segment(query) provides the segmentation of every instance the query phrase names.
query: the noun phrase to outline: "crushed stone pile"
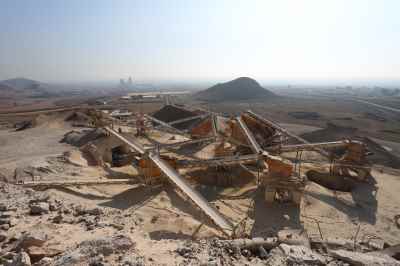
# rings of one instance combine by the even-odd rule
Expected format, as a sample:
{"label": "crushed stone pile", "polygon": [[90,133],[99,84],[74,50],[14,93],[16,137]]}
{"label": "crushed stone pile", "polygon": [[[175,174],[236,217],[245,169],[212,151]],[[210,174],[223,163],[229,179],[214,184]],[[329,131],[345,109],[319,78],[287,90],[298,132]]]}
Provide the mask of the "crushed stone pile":
{"label": "crushed stone pile", "polygon": [[65,121],[69,122],[74,126],[88,126],[90,125],[92,121],[91,117],[86,114],[82,112],[76,111],[78,112],[73,112],[73,113],[66,117]]}
{"label": "crushed stone pile", "polygon": [[63,143],[66,143],[77,147],[81,147],[90,142],[100,138],[106,136],[105,132],[101,129],[91,129],[87,130],[73,130],[65,134],[64,138],[60,141]]}
{"label": "crushed stone pile", "polygon": [[191,117],[196,116],[196,114],[187,110],[179,108],[175,106],[169,105],[167,105],[162,108],[153,114],[152,116],[161,121],[168,123],[176,120],[183,119]]}
{"label": "crushed stone pile", "polygon": [[[177,106],[167,105],[162,108],[151,115],[157,119],[167,123],[178,120],[196,116],[200,114],[198,114],[178,107]],[[195,125],[201,121],[201,119],[193,119],[195,120],[188,121],[174,125],[174,127],[178,128],[178,129],[182,130],[190,128]]]}

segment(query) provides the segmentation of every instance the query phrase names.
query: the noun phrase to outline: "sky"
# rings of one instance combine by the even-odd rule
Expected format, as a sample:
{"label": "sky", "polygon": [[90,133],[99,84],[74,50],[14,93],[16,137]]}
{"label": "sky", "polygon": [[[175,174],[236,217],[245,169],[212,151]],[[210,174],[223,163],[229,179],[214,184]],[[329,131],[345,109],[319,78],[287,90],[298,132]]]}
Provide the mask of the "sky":
{"label": "sky", "polygon": [[247,76],[262,80],[400,80],[400,0],[262,0],[258,1],[220,0],[145,0],[141,1],[125,0],[112,1],[100,0],[31,0],[2,0],[0,8],[0,78],[25,77],[48,82],[119,80],[131,76],[134,81],[177,80],[227,80],[242,76]]}

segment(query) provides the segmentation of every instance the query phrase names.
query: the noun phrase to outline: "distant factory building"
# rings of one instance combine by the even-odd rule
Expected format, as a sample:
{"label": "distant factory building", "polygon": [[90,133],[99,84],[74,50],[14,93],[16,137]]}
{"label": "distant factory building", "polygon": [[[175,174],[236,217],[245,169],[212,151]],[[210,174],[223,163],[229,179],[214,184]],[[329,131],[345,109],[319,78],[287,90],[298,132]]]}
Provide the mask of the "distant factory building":
{"label": "distant factory building", "polygon": [[119,119],[124,119],[129,117],[132,116],[132,112],[129,112],[129,110],[115,110],[110,113],[111,116]]}

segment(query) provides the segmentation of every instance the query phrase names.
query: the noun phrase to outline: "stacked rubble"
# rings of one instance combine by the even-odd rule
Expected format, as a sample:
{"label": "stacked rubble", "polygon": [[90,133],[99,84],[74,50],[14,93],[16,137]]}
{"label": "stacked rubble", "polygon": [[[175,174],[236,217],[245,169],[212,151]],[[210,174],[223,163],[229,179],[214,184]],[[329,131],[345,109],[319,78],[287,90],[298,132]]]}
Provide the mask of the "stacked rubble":
{"label": "stacked rubble", "polygon": [[[137,249],[135,240],[119,232],[127,225],[121,225],[110,223],[103,223],[102,218],[109,211],[102,207],[89,208],[79,205],[71,205],[67,202],[55,200],[45,192],[38,192],[2,183],[2,190],[18,196],[20,200],[16,202],[5,199],[4,194],[0,197],[4,203],[0,204],[1,221],[0,238],[1,247],[0,252],[0,265],[153,265],[157,265],[153,258],[147,256]],[[240,239],[226,240],[216,238],[196,240],[175,240],[170,250],[171,258],[165,259],[181,265],[328,265],[400,265],[397,259],[400,253],[399,246],[388,247],[383,241],[379,240],[364,242],[351,239],[332,239],[310,238],[304,230],[284,229],[267,238]],[[59,225],[64,224],[73,226],[84,227],[89,231],[104,227],[113,227],[117,232],[107,236],[102,236],[82,241],[68,248],[60,249],[52,240],[54,232],[43,230],[39,223],[28,231],[23,232],[12,229],[22,222],[32,221],[40,217],[47,224]]]}

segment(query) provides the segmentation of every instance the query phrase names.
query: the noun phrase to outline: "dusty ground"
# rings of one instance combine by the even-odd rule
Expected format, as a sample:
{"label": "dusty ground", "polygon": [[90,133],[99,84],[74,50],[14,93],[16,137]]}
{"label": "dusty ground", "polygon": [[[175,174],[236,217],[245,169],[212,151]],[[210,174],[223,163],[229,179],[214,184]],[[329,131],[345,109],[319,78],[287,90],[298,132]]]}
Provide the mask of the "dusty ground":
{"label": "dusty ground", "polygon": [[71,146],[59,142],[67,131],[73,130],[70,126],[64,123],[62,119],[51,120],[53,121],[45,122],[37,127],[28,130],[18,131],[11,129],[0,130],[0,144],[1,148],[0,159],[0,168],[5,168],[8,172],[12,172],[17,167],[25,167],[31,165],[38,166],[46,162],[45,161],[46,157],[59,155],[66,151],[71,149]]}
{"label": "dusty ground", "polygon": [[[328,122],[347,127],[353,127],[359,129],[362,134],[380,139],[391,141],[400,142],[400,123],[398,113],[382,110],[378,108],[353,101],[344,99],[325,98],[321,97],[307,98],[281,97],[281,98],[268,101],[240,102],[230,102],[214,104],[204,104],[205,107],[218,112],[236,115],[242,111],[250,109],[259,114],[265,117],[281,123],[298,124],[324,128]],[[297,119],[290,115],[291,112],[316,112],[321,116],[317,119]],[[384,119],[384,121],[373,119],[369,113]]]}
{"label": "dusty ground", "polygon": [[400,231],[396,224],[395,216],[400,213],[399,200],[397,192],[400,188],[400,171],[393,172],[389,169],[385,169],[383,173],[375,170],[371,173],[373,177],[372,182],[376,181],[376,184],[363,184],[359,186],[352,192],[334,192],[311,182],[308,186],[301,213],[301,218],[309,233],[317,236],[320,234],[317,225],[318,221],[322,234],[327,237],[339,236],[345,238],[350,236],[354,238],[359,227],[358,238],[378,237],[393,245],[399,243],[400,239]]}
{"label": "dusty ground", "polygon": [[[216,261],[218,265],[225,265],[223,261],[226,257],[214,256],[209,244],[203,248],[198,258],[187,258],[176,251],[195,240],[208,241],[214,237],[223,237],[216,227],[176,190],[168,184],[153,187],[137,185],[82,186],[73,188],[49,189],[45,193],[27,190],[9,185],[4,186],[0,201],[17,208],[15,218],[19,221],[7,231],[7,242],[14,238],[18,239],[23,232],[41,232],[47,235],[46,247],[59,251],[54,260],[62,265],[80,265],[65,263],[65,255],[77,248],[83,241],[119,235],[127,236],[134,241],[134,249],[130,252],[137,262],[143,260],[145,264],[132,265],[196,265]],[[251,237],[265,237],[272,236],[282,229],[289,228],[306,229],[310,236],[337,237],[352,239],[357,235],[358,239],[377,237],[391,245],[398,244],[400,240],[400,230],[396,225],[395,215],[400,214],[400,199],[397,194],[400,188],[400,172],[380,166],[372,172],[373,178],[371,184],[362,184],[352,193],[334,192],[311,182],[307,186],[305,196],[300,206],[289,203],[265,204],[263,191],[257,190],[254,179],[239,186],[227,188],[196,183],[192,172],[191,181],[193,186],[210,202],[235,225],[241,224],[241,232]],[[10,130],[0,130],[0,143],[2,150],[0,157],[0,165],[3,175],[12,179],[13,171],[16,167],[41,166],[51,171],[41,173],[41,180],[73,180],[119,178],[133,177],[138,174],[133,166],[117,167],[99,167],[89,166],[77,148],[60,142],[65,133],[72,129],[61,116],[48,119],[37,127],[17,132]],[[54,202],[58,206],[56,210],[36,216],[29,215],[29,199],[49,195],[48,202]],[[240,265],[261,263],[256,257],[247,258],[243,256],[230,263]],[[106,258],[106,265],[122,265],[118,256],[111,255]],[[87,210],[100,209],[101,214],[80,214],[77,210],[82,208]],[[160,135],[155,131],[153,136],[160,141],[172,141],[169,135]],[[314,130],[312,126],[292,126],[294,129],[303,132]],[[13,241],[3,244],[2,249],[8,251]],[[200,153],[204,156],[208,154],[206,146]],[[314,158],[319,156],[311,153],[304,156]],[[305,165],[304,169],[321,166]],[[64,217],[61,221],[55,222],[60,215]],[[60,156],[70,150],[69,156]]]}

